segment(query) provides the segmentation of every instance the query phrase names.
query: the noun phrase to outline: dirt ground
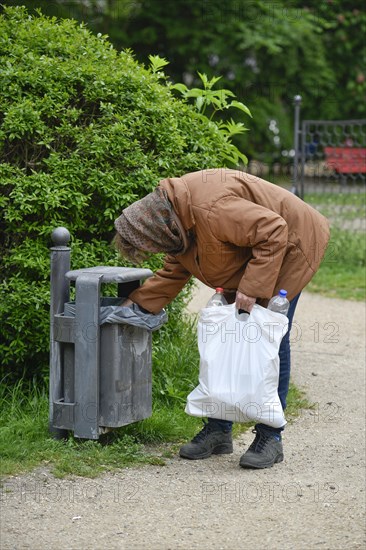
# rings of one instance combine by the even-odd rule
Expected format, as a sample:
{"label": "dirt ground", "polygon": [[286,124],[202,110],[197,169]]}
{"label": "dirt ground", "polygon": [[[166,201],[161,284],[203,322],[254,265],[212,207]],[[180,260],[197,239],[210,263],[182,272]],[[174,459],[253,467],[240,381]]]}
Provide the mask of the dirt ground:
{"label": "dirt ground", "polygon": [[[2,490],[1,549],[76,549],[142,549],[155,550],[194,549],[231,550],[251,548],[262,550],[364,549],[366,545],[365,530],[365,304],[325,298],[304,293],[299,302],[292,334],[293,381],[305,391],[314,408],[303,412],[286,427],[284,438],[285,461],[267,470],[256,471],[241,469],[238,465],[240,457],[252,440],[254,434],[247,432],[234,442],[234,454],[214,457],[201,461],[186,461],[177,457],[168,460],[165,467],[151,466],[128,468],[92,480],[79,478],[56,480],[46,469],[41,468],[30,474],[7,479]],[[200,286],[191,307],[192,311],[199,309],[212,291]]]}

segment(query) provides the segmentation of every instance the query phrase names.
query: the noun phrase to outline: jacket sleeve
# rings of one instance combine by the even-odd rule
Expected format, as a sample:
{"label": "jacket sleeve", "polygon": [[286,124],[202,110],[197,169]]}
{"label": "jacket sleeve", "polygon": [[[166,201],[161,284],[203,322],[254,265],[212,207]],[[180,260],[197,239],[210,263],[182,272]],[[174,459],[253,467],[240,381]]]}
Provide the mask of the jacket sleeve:
{"label": "jacket sleeve", "polygon": [[238,287],[239,291],[249,296],[260,298],[271,298],[273,294],[285,254],[288,242],[288,231],[286,221],[278,214],[269,209],[237,196],[227,196],[216,202],[209,215],[210,229],[219,241],[235,244],[236,246],[250,248],[252,257],[246,266]]}
{"label": "jacket sleeve", "polygon": [[180,263],[174,256],[169,255],[165,258],[163,268],[159,270],[150,278],[146,280],[144,284],[129,295],[131,300],[152,313],[157,313],[175,298],[192,276]]}

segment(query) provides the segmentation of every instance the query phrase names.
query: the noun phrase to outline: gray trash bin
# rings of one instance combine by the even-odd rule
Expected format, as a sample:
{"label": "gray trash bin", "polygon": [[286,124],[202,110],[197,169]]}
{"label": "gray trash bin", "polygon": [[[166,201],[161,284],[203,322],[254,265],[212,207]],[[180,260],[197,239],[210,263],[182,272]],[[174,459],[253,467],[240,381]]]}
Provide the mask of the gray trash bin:
{"label": "gray trash bin", "polygon": [[[101,284],[106,283],[118,283],[118,296],[126,296],[139,285],[141,280],[151,276],[152,272],[147,269],[142,269],[101,266],[69,271],[69,259],[65,262],[66,243],[53,238],[59,246],[51,248],[51,327],[50,368],[50,428],[56,436],[63,436],[67,430],[72,430],[77,438],[98,439],[103,432],[149,417],[152,412],[151,361],[151,330],[137,326],[115,322],[101,323],[101,311],[115,303],[115,298],[101,298]],[[75,302],[69,301],[69,286],[71,282],[75,283]]]}

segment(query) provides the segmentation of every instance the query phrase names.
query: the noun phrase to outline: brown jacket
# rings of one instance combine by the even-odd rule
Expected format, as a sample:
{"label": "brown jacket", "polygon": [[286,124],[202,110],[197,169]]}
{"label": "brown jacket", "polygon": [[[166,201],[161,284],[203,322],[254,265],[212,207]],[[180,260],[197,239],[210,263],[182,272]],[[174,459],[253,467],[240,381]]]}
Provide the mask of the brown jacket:
{"label": "brown jacket", "polygon": [[138,289],[131,293],[129,297],[147,310],[156,313],[177,295],[192,275],[210,287],[223,287],[226,293],[234,297],[237,290],[249,296],[256,297],[263,306],[281,288],[287,289],[290,301],[304,288],[318,269],[329,239],[329,227],[327,219],[292,193],[253,175],[223,168],[193,172],[178,178],[166,178],[158,184],[165,189],[184,228],[192,237],[191,244],[183,255],[166,257],[164,267]]}

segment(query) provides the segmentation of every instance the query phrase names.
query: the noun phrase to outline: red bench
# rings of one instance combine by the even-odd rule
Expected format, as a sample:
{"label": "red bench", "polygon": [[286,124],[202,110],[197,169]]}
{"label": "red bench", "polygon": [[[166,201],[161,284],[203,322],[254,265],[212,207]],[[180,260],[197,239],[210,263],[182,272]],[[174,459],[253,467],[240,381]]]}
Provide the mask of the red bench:
{"label": "red bench", "polygon": [[334,170],[340,174],[345,174],[366,173],[366,148],[358,148],[347,146],[342,147],[325,147],[324,149],[326,161],[329,168]]}

